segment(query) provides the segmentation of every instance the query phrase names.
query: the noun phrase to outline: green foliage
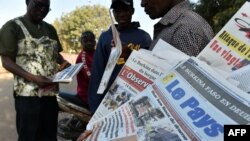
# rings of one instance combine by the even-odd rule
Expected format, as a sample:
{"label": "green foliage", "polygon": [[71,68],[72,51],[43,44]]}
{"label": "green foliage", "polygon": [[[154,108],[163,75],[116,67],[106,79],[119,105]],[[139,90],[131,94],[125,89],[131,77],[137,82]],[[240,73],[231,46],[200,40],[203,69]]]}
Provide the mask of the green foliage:
{"label": "green foliage", "polygon": [[196,3],[193,3],[193,9],[208,21],[208,22],[212,27],[215,33],[217,33],[229,20],[237,11],[240,7],[244,4],[245,0],[200,0]]}
{"label": "green foliage", "polygon": [[102,31],[107,29],[111,22],[109,15],[108,9],[102,6],[98,5],[95,5],[91,6],[87,6],[77,7],[75,10],[63,15],[60,19],[56,19],[53,24],[57,31],[64,50],[64,52],[74,53],[78,53],[81,49],[81,46],[79,38],[80,38],[82,32],[87,30],[91,30],[96,36],[96,39],[98,39]]}

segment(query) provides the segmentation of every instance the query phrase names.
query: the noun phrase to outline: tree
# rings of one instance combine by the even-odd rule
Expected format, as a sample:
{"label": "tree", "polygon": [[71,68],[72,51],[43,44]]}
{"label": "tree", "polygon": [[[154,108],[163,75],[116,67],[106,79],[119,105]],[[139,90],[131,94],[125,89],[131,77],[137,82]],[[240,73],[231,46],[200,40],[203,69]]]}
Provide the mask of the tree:
{"label": "tree", "polygon": [[196,3],[193,3],[193,9],[208,21],[208,22],[212,27],[215,33],[217,33],[229,20],[237,11],[240,7],[244,4],[245,0],[200,0]]}
{"label": "tree", "polygon": [[79,39],[81,35],[82,32],[86,30],[91,30],[95,34],[97,39],[98,39],[100,35],[103,30],[107,29],[111,22],[109,15],[108,9],[102,6],[98,5],[94,5],[92,6],[86,6],[78,7],[74,10],[64,15],[62,15],[60,19],[56,19],[53,24],[55,27],[58,33],[59,38],[62,44],[64,51],[65,52],[74,53],[78,53],[81,49],[81,47]]}

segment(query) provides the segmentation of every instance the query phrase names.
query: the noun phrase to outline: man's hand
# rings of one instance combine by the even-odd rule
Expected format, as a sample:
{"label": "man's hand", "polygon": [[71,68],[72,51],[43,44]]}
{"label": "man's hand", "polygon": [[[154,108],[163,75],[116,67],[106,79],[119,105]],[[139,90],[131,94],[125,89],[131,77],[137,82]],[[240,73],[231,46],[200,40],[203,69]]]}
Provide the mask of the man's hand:
{"label": "man's hand", "polygon": [[127,44],[122,43],[122,53],[120,57],[120,58],[124,58],[124,60],[128,60],[127,59],[131,53],[132,51],[128,46]]}
{"label": "man's hand", "polygon": [[59,70],[60,71],[72,65],[67,61],[65,61],[60,65]]}
{"label": "man's hand", "polygon": [[[129,48],[127,44],[123,43],[122,44],[122,55],[121,53],[120,57],[118,61],[118,64],[124,64],[130,55],[132,51],[133,50]],[[114,47],[115,47],[115,43],[113,39],[111,42],[111,46]]]}
{"label": "man's hand", "polygon": [[77,141],[84,141],[88,138],[87,137],[93,132],[89,130],[85,130],[78,138]]}
{"label": "man's hand", "polygon": [[53,81],[43,76],[41,76],[33,75],[30,79],[30,81],[36,84],[41,88],[50,87],[53,85],[56,85],[56,83],[52,82]]}

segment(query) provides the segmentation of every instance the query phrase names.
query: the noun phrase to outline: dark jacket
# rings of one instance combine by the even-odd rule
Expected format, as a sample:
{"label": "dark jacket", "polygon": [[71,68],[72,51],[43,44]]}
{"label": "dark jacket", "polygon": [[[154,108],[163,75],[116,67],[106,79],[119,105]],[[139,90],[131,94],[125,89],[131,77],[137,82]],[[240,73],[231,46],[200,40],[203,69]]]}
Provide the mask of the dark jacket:
{"label": "dark jacket", "polygon": [[[98,88],[102,78],[111,50],[111,40],[113,39],[111,27],[109,29],[101,34],[97,44],[96,53],[95,51],[94,59],[91,72],[91,77],[89,86],[88,93],[89,106],[92,113],[94,113],[98,107],[105,95],[108,89],[115,79],[124,64],[116,65],[114,70],[112,74],[107,88],[103,94],[102,95],[98,94],[97,93]],[[140,26],[138,22],[133,22],[131,26],[127,29],[123,30],[118,30],[120,34],[120,38],[122,43],[130,44],[131,43],[136,46],[136,45],[140,45],[140,48],[148,49],[152,41],[150,35],[146,32],[145,31],[138,28]]]}

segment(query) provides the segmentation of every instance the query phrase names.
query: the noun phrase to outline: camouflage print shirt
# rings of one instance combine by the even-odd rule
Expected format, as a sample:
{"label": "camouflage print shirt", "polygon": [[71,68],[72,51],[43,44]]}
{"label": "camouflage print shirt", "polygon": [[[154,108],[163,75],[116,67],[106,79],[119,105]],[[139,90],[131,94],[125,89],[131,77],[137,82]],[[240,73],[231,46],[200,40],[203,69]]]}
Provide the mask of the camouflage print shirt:
{"label": "camouflage print shirt", "polygon": [[[22,32],[24,38],[20,38],[20,33],[16,33],[15,37],[11,38],[17,38],[16,43],[17,48],[3,49],[1,46],[0,50],[0,54],[9,55],[15,57],[16,63],[25,70],[35,75],[39,75],[47,77],[53,76],[58,70],[57,59],[59,51],[61,51],[61,46],[58,40],[57,35],[50,35],[50,31],[45,32],[48,27],[45,22],[43,26],[38,28],[43,28],[40,34],[40,36],[36,34],[36,39],[32,36],[24,24],[25,19],[24,17],[15,19],[3,26],[4,31],[0,31],[0,36],[3,44],[6,45],[7,41],[3,40],[6,38],[2,38],[2,32],[6,33],[6,31],[12,32],[15,31]],[[14,76],[15,81],[14,82],[14,91],[17,96],[37,96],[39,89],[38,85],[34,84],[35,83],[28,82],[21,77],[17,76]],[[58,87],[46,92],[45,96],[53,96],[58,93]],[[53,37],[57,37],[54,40]]]}

